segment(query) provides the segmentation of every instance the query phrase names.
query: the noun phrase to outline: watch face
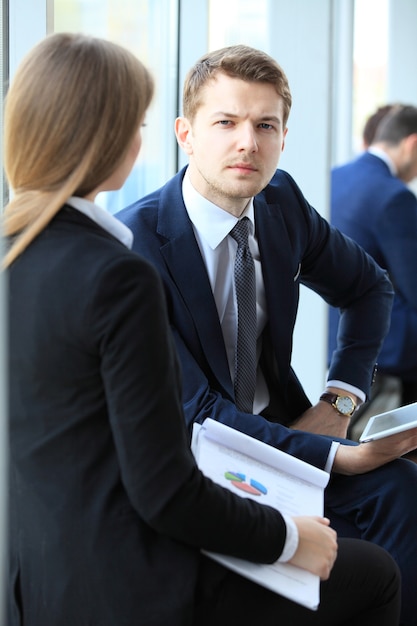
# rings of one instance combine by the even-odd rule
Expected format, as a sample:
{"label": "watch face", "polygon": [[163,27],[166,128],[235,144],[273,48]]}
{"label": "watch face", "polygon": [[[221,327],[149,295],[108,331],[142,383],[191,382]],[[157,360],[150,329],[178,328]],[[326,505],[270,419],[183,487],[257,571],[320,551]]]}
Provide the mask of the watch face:
{"label": "watch face", "polygon": [[353,400],[348,396],[339,396],[337,399],[336,404],[337,410],[344,415],[350,415],[354,409],[355,407]]}

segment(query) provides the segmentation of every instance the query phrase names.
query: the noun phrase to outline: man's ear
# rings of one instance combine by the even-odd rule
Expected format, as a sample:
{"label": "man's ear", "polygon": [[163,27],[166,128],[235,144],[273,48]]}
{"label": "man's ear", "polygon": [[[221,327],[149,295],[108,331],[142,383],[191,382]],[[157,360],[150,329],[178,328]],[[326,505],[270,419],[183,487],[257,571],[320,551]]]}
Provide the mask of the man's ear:
{"label": "man's ear", "polygon": [[404,146],[405,146],[407,153],[409,154],[416,151],[417,145],[417,133],[412,133],[404,138],[402,141]]}
{"label": "man's ear", "polygon": [[414,150],[417,148],[417,133],[413,133],[413,134],[409,136],[411,145]]}
{"label": "man's ear", "polygon": [[285,141],[288,130],[288,127],[286,127],[283,134],[283,139],[281,147],[281,151],[282,153],[285,147]]}
{"label": "man's ear", "polygon": [[192,130],[191,125],[188,119],[184,117],[178,117],[175,121],[175,132],[178,144],[184,151],[187,155],[191,155],[193,153],[192,144]]}

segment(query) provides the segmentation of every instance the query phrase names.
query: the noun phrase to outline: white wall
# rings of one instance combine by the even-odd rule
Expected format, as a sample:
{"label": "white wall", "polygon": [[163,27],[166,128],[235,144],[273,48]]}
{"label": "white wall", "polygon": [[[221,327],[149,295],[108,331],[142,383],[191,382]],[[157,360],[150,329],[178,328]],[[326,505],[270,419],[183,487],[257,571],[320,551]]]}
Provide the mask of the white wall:
{"label": "white wall", "polygon": [[[293,105],[288,124],[288,131],[285,149],[279,165],[294,177],[307,199],[326,218],[329,212],[328,202],[330,159],[332,70],[331,60],[333,23],[332,0],[316,0],[310,3],[304,0],[278,1],[271,0],[270,37],[270,53],[282,66],[288,77],[293,97]],[[327,308],[324,302],[310,290],[302,289],[297,323],[294,338],[293,366],[312,402],[316,403],[325,383],[327,364]]]}
{"label": "white wall", "polygon": [[24,55],[41,39],[45,36],[50,26],[52,20],[53,0],[9,0],[9,56],[10,78],[12,78],[16,69]]}
{"label": "white wall", "polygon": [[388,45],[388,78],[387,101],[399,101],[417,106],[417,73],[416,69],[417,51],[417,38],[416,34],[417,18],[417,0],[389,0]]}

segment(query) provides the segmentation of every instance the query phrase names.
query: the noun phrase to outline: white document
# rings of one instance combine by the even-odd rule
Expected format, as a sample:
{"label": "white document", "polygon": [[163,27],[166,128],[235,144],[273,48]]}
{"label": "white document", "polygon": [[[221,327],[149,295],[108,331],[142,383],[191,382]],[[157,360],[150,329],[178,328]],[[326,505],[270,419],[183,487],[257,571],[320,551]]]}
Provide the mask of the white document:
{"label": "white document", "polygon": [[[251,498],[291,516],[306,515],[323,515],[324,503],[324,491],[330,476],[325,472],[234,429],[207,418],[202,426],[194,425],[192,448],[198,465],[203,473],[217,483],[243,497]],[[287,563],[259,564],[224,555],[206,552],[207,555],[232,570],[275,592],[309,608],[315,610],[319,604],[319,589],[320,581],[318,576]]]}

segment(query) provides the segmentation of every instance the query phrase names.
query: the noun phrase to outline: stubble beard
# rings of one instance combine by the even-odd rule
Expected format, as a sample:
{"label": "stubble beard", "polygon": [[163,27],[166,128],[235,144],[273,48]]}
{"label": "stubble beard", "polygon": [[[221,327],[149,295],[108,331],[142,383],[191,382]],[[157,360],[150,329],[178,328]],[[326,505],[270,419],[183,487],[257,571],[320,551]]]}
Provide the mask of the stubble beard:
{"label": "stubble beard", "polygon": [[248,181],[246,176],[242,175],[236,177],[234,181],[223,180],[219,180],[209,177],[203,176],[212,202],[221,207],[225,202],[229,204],[234,202],[238,203],[247,202],[261,191],[269,181]]}

